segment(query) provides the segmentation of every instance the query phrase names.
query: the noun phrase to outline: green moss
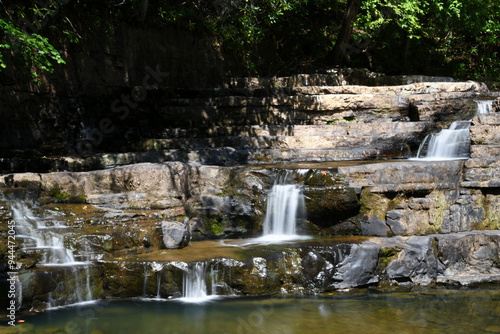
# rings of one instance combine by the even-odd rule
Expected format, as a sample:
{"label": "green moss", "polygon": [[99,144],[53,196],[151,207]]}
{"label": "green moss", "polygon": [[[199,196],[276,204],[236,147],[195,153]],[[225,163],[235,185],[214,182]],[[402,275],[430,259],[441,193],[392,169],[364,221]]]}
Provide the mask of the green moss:
{"label": "green moss", "polygon": [[486,195],[484,199],[480,203],[485,213],[485,217],[481,224],[479,225],[479,229],[493,230],[500,229],[500,207],[498,199],[493,195]]}
{"label": "green moss", "polygon": [[403,199],[402,196],[398,195],[393,199],[388,202],[387,207],[387,211],[390,211],[396,209],[397,206],[402,203]]}
{"label": "green moss", "polygon": [[186,217],[186,215],[179,215],[181,216],[177,216],[176,219],[177,222],[182,222],[180,223],[184,222],[184,221]]}
{"label": "green moss", "polygon": [[379,194],[371,193],[369,187],[362,190],[360,198],[361,207],[360,210],[360,214],[369,216],[370,217],[378,216],[380,220],[381,219],[385,219],[386,212],[388,207],[389,200],[385,197]]}
{"label": "green moss", "polygon": [[58,188],[54,187],[56,188],[52,188],[49,192],[50,196],[55,198],[59,200],[67,200],[70,196],[67,192],[63,192]]}
{"label": "green moss", "polygon": [[409,144],[405,142],[404,144],[403,142],[403,147],[407,154],[411,154],[411,149]]}
{"label": "green moss", "polygon": [[431,233],[440,232],[442,229],[443,221],[446,215],[446,210],[449,210],[450,204],[446,199],[442,191],[436,191],[432,197],[434,200],[434,211],[429,222],[429,227],[427,232]]}
{"label": "green moss", "polygon": [[79,194],[81,195],[72,196],[70,197],[69,202],[77,204],[85,204],[87,200],[87,196],[84,194]]}
{"label": "green moss", "polygon": [[379,254],[379,265],[380,265],[384,268],[386,268],[391,261],[402,251],[402,249],[397,247],[386,247],[388,248],[384,248],[380,249]]}
{"label": "green moss", "polygon": [[272,159],[262,154],[258,154],[260,155],[255,156],[255,160],[257,160],[259,162],[272,162]]}
{"label": "green moss", "polygon": [[204,224],[206,229],[212,234],[216,236],[221,236],[224,232],[224,223],[217,218],[213,217],[215,218],[207,219]]}

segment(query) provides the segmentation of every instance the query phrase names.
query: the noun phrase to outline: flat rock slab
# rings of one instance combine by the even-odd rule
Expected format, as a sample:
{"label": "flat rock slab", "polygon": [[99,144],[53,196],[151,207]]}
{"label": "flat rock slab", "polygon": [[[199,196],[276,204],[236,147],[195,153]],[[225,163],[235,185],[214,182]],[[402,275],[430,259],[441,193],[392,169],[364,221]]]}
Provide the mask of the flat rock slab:
{"label": "flat rock slab", "polygon": [[392,162],[343,167],[339,167],[339,173],[346,175],[350,186],[354,188],[359,192],[365,187],[371,187],[371,192],[404,191],[438,189],[444,189],[456,187],[460,179],[462,167],[464,162],[459,160],[447,161],[416,161],[410,161]]}

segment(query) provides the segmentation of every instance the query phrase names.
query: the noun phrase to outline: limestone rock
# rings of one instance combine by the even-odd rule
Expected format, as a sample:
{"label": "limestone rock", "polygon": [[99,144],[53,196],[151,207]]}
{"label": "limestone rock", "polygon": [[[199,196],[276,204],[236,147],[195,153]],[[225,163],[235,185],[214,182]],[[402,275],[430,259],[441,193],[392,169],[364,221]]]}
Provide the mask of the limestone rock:
{"label": "limestone rock", "polygon": [[405,246],[396,259],[391,262],[386,268],[386,272],[390,280],[395,280],[401,282],[412,281],[410,282],[427,285],[434,279],[435,279],[440,269],[436,256],[435,257],[432,243],[433,241],[432,237],[412,236],[405,240]]}
{"label": "limestone rock", "polygon": [[347,257],[339,264],[338,269],[334,276],[334,279],[339,282],[334,284],[335,288],[342,289],[378,283],[379,279],[375,274],[375,269],[377,265],[380,246],[373,243],[367,242],[360,245],[354,245],[352,246],[350,255]]}
{"label": "limestone rock", "polygon": [[349,186],[354,188],[359,192],[365,187],[369,187],[371,192],[410,192],[437,189],[455,189],[460,179],[460,172],[462,168],[463,162],[459,161],[430,162],[424,161],[405,161],[403,162],[394,162],[362,165],[339,168],[339,173],[346,175]]}
{"label": "limestone rock", "polygon": [[183,248],[187,246],[190,240],[191,235],[188,222],[189,220],[186,218],[184,222],[170,221],[165,221],[161,223],[162,237],[165,248],[170,249],[174,249]]}
{"label": "limestone rock", "polygon": [[389,231],[389,229],[385,222],[381,220],[378,216],[373,216],[362,222],[361,223],[361,231],[362,235],[371,236],[387,236]]}
{"label": "limestone rock", "polygon": [[493,100],[492,108],[492,112],[500,112],[500,98],[497,98],[494,102]]}

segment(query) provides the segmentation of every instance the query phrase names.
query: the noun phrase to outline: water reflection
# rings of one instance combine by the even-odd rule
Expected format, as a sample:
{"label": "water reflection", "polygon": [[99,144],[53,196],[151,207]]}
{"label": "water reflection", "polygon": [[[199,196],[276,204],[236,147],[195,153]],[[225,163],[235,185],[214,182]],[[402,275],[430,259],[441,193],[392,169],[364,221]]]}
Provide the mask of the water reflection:
{"label": "water reflection", "polygon": [[[52,311],[35,317],[27,318],[26,322],[15,327],[16,332],[51,333],[243,333],[440,333],[500,333],[500,288],[462,290],[430,289],[414,292],[399,291],[388,293],[372,291],[293,298],[226,298],[203,304],[188,304],[176,301],[165,302],[113,301],[98,311],[86,316],[82,309],[70,308]],[[0,327],[0,333],[16,333],[12,328]]]}

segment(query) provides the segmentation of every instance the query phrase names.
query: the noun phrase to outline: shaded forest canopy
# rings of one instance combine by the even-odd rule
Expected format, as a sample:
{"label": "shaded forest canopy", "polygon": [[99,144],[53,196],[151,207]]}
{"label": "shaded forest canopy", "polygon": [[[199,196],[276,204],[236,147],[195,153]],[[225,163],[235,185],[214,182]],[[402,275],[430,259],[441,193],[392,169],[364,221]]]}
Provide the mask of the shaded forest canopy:
{"label": "shaded forest canopy", "polygon": [[[360,67],[388,74],[420,74],[441,75],[492,82],[498,81],[500,66],[498,59],[500,48],[500,1],[496,0],[301,0],[189,0],[183,1],[161,0],[0,0],[0,70],[11,64],[36,80],[42,71],[51,72],[55,66],[63,66],[65,61],[58,48],[61,44],[77,45],[82,40],[91,39],[94,32],[111,33],[121,25],[133,25],[156,29],[172,26],[189,31],[220,49],[224,59],[239,66],[239,75],[275,76],[337,66]],[[85,23],[85,29],[75,22]]]}

